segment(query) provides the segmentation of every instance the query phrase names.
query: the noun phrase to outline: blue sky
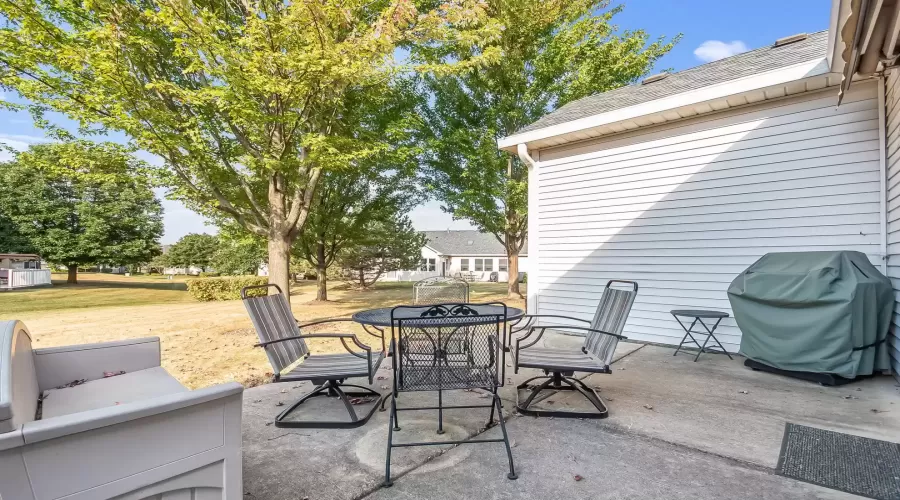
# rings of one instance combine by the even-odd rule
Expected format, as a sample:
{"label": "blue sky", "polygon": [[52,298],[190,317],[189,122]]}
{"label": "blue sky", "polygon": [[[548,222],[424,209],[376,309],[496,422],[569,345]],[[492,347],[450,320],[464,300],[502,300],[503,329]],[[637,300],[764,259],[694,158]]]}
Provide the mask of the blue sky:
{"label": "blue sky", "polygon": [[[657,64],[657,70],[668,69],[680,70],[743,51],[771,44],[778,38],[802,32],[811,32],[828,29],[831,2],[827,0],[629,0],[624,2],[613,1],[613,4],[625,3],[625,10],[615,18],[615,23],[622,29],[645,29],[651,36],[683,34],[681,42]],[[165,220],[165,233],[162,243],[172,243],[185,234],[193,232],[215,232],[215,228],[206,225],[203,218],[177,202],[164,200]],[[19,149],[43,140],[44,134],[32,125],[29,115],[0,110],[0,141]],[[412,214],[413,223],[419,230],[470,229],[470,225],[464,221],[455,221],[447,214],[443,213],[436,202],[429,202],[415,209]],[[0,93],[0,98],[15,102],[16,96],[9,92]],[[159,190],[157,195],[164,198],[164,190]],[[121,140],[121,136],[114,136],[111,140]],[[0,160],[5,159],[4,153],[0,153]]]}

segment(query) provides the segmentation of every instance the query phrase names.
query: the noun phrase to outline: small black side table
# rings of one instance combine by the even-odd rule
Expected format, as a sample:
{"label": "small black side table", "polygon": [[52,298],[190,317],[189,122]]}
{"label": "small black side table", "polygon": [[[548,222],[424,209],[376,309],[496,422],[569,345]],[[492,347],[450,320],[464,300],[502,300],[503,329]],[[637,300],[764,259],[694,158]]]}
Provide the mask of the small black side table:
{"label": "small black side table", "polygon": [[[696,362],[703,352],[718,353],[725,353],[731,360],[733,358],[715,336],[714,332],[718,326],[722,319],[729,317],[728,313],[718,311],[702,310],[672,310],[671,313],[685,331],[685,335],[673,355],[677,355],[680,349],[687,339],[700,348],[694,360]],[[708,349],[706,346],[710,338],[714,340],[721,350]],[[706,335],[706,339],[702,345],[696,340],[692,334],[697,334]],[[683,317],[694,318],[689,327],[686,327],[679,317]],[[711,329],[702,319],[716,320]],[[701,331],[694,331],[693,329],[697,323],[703,326],[705,332]]]}

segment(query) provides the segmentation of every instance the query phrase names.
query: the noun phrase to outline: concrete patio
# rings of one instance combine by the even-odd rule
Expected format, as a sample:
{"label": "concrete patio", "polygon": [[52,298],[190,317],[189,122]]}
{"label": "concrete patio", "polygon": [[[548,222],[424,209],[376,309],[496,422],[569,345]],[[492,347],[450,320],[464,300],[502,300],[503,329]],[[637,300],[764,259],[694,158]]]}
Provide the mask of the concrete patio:
{"label": "concrete patio", "polygon": [[[282,403],[289,404],[311,388],[307,383],[270,384],[244,391],[244,498],[268,499],[509,498],[810,498],[858,498],[848,494],[785,478],[775,473],[785,422],[791,422],[892,441],[900,441],[900,386],[891,377],[878,377],[842,387],[830,388],[744,368],[743,359],[705,353],[696,364],[690,354],[672,356],[673,348],[620,342],[612,375],[592,375],[585,382],[600,389],[610,408],[610,418],[602,421],[538,418],[514,415],[515,385],[536,373],[524,371],[514,376],[510,367],[502,394],[519,480],[506,480],[506,459],[503,444],[490,444],[394,449],[392,464],[395,486],[382,489],[388,412],[378,412],[366,426],[351,430],[278,429],[271,425]],[[500,436],[498,426],[484,431],[488,409],[445,411],[445,435],[439,439],[462,439],[484,432],[486,437]],[[429,412],[401,413],[401,432],[395,434],[396,441],[436,440],[436,416]],[[541,401],[543,407],[586,408],[575,394],[555,394]],[[446,404],[486,404],[488,400],[477,392],[450,392]],[[434,404],[432,393],[403,393],[397,406]],[[386,394],[390,381],[389,363],[383,364],[374,388]],[[545,339],[547,346],[580,346],[580,338],[560,336]]]}

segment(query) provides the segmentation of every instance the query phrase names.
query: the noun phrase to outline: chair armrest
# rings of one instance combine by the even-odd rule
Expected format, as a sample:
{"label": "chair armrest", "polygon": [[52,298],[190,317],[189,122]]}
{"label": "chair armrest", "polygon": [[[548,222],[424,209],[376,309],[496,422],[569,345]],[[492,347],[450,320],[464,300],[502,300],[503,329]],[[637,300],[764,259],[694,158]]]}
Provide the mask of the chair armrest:
{"label": "chair armrest", "polygon": [[[349,353],[364,359],[369,358],[371,361],[371,348],[361,342],[355,334],[345,333],[319,333],[315,334],[308,334],[297,336],[283,338],[261,343],[255,344],[255,347],[265,347],[274,344],[291,340],[317,338],[336,338],[341,339],[342,344]],[[352,350],[347,343],[348,339],[352,340],[357,346],[367,352],[367,355],[363,355]]]}
{"label": "chair armrest", "polygon": [[240,396],[244,387],[235,382],[231,382],[197,390],[170,394],[149,399],[55,417],[26,423],[23,427],[24,443],[30,444],[110,426],[181,409],[233,396]]}
{"label": "chair armrest", "polygon": [[601,330],[588,327],[575,326],[569,325],[559,325],[549,326],[545,326],[535,327],[533,328],[552,329],[566,329],[584,331],[588,332],[599,333],[615,337],[621,340],[628,338],[622,335],[612,333]]}
{"label": "chair armrest", "polygon": [[[301,328],[322,324],[341,322],[347,322],[356,323],[356,321],[351,318],[339,318],[335,319],[331,319],[321,320],[303,324],[298,324],[298,328],[303,329]],[[372,327],[381,333],[380,335],[369,330],[368,326],[362,323],[361,325],[364,331],[371,336],[381,339],[382,347],[382,352],[386,351],[384,336],[384,331],[381,329],[376,327]],[[359,342],[357,342],[358,346]]]}
{"label": "chair armrest", "polygon": [[[514,322],[510,323],[511,333],[518,333],[533,326],[536,321],[543,318],[565,319],[590,324],[590,321],[585,319],[560,315],[523,315]],[[527,320],[524,325],[519,326],[519,323],[523,320]]]}
{"label": "chair armrest", "polygon": [[33,350],[35,367],[39,388],[42,391],[83,379],[89,381],[103,378],[103,372],[132,372],[160,366],[161,357],[159,337],[148,337],[128,340],[37,349]]}
{"label": "chair armrest", "polygon": [[298,324],[298,328],[302,329],[303,327],[313,326],[321,324],[335,323],[340,322],[356,322],[350,318],[336,318],[334,319],[330,319],[320,320],[302,324]]}

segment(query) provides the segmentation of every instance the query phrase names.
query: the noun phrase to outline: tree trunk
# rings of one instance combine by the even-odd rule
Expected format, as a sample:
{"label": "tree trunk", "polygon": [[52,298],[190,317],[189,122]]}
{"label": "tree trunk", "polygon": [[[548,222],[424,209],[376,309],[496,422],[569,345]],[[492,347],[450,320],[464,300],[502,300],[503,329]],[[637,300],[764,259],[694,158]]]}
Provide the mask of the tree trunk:
{"label": "tree trunk", "polygon": [[317,294],[316,301],[328,301],[327,292],[327,275],[326,277],[327,270],[326,263],[325,246],[324,242],[320,241],[317,244],[316,254],[317,266]]}
{"label": "tree trunk", "polygon": [[512,248],[507,250],[508,258],[508,298],[522,298],[518,278],[519,270],[519,253],[515,246]]}
{"label": "tree trunk", "polygon": [[[289,235],[270,234],[268,241],[268,259],[269,283],[277,285],[282,291],[289,302],[290,300],[290,281],[289,276],[291,240]],[[274,289],[269,293],[275,293]]]}
{"label": "tree trunk", "polygon": [[77,284],[77,264],[68,264],[67,267],[68,274],[67,279],[67,284]]}

